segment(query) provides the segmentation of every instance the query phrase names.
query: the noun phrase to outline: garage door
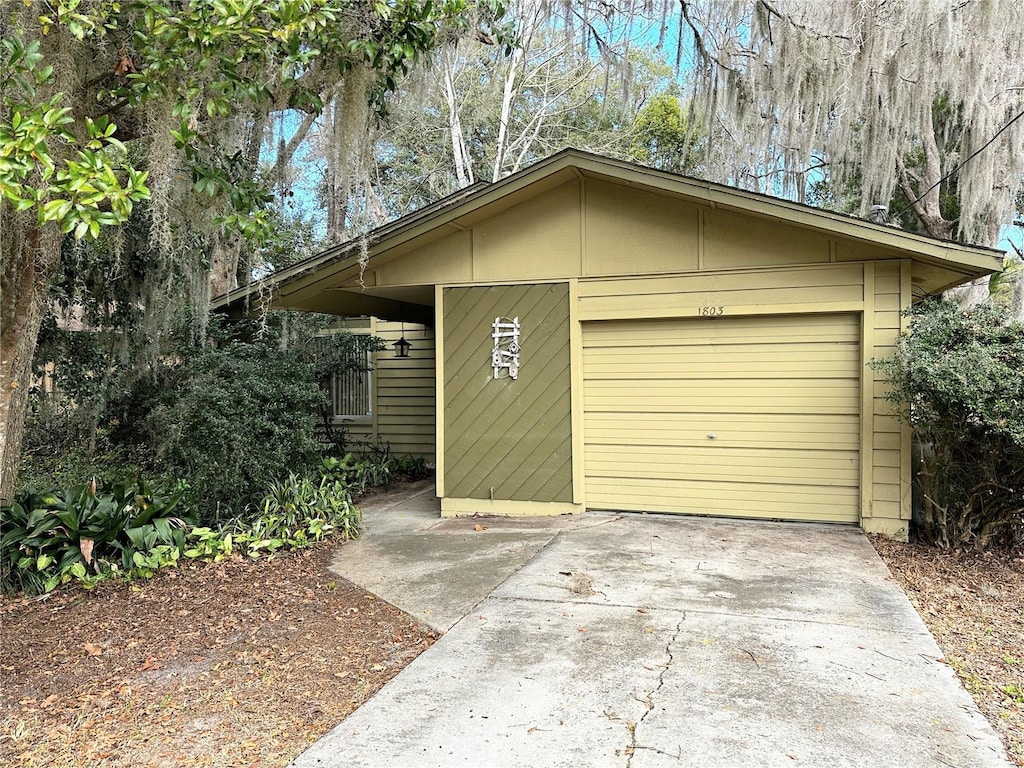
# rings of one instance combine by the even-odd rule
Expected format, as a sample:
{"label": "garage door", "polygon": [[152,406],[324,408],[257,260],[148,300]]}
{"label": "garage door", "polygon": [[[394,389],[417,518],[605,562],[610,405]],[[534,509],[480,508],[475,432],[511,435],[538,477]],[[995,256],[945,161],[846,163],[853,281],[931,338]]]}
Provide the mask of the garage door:
{"label": "garage door", "polygon": [[591,509],[631,510],[854,523],[859,521],[859,321],[854,315],[800,316],[592,322],[584,324],[584,418],[586,502]]}

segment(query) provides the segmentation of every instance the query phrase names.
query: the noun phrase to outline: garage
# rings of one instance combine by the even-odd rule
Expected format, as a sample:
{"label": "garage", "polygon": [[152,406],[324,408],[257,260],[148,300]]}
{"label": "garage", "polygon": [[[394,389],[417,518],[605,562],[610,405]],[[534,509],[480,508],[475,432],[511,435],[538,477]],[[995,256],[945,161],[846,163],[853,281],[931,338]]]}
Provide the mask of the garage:
{"label": "garage", "polygon": [[583,374],[585,498],[589,509],[647,511],[857,524],[860,519],[860,317],[851,313],[584,322],[583,327]]}
{"label": "garage", "polygon": [[[589,508],[853,524],[869,532],[906,539],[912,510],[911,428],[891,406],[884,372],[867,367],[869,360],[891,357],[910,323],[905,311],[916,301],[1000,269],[1002,254],[733,188],[568,149],[497,182],[470,188],[285,270],[274,279],[272,307],[326,313],[390,327],[412,347],[379,353],[372,427],[432,442],[441,515],[582,515]],[[220,308],[241,315],[267,301],[262,286],[224,296]],[[418,396],[398,408],[392,401],[406,397],[415,379]],[[402,386],[384,387],[386,373]]]}

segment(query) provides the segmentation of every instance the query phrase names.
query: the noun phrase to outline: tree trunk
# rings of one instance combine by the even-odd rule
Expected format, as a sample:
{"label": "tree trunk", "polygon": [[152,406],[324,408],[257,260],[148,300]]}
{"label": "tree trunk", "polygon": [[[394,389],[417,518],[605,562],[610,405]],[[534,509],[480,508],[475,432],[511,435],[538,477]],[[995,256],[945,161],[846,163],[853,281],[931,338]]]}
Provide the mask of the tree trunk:
{"label": "tree trunk", "polygon": [[508,127],[511,117],[512,102],[516,94],[515,85],[521,62],[525,55],[525,49],[521,46],[517,46],[514,50],[505,75],[503,90],[498,134],[495,149],[495,156],[492,175],[492,182],[498,182],[502,177],[502,172],[505,159],[506,144],[508,139]]}
{"label": "tree trunk", "polygon": [[453,155],[453,162],[456,174],[458,186],[461,189],[475,183],[472,166],[472,160],[467,149],[461,124],[457,94],[454,81],[457,53],[454,49],[444,56],[442,62],[442,73],[444,92],[449,114],[449,130]]}
{"label": "tree trunk", "polygon": [[349,166],[351,161],[347,151],[351,143],[345,132],[343,95],[335,95],[331,106],[323,113],[327,123],[327,133],[329,137],[327,149],[326,185],[327,201],[327,240],[329,244],[337,244],[343,242],[348,228],[348,209],[351,175]]}
{"label": "tree trunk", "polygon": [[9,501],[13,496],[18,473],[31,378],[31,365],[46,307],[47,287],[60,258],[61,235],[52,224],[42,229],[34,223],[34,216],[18,215],[6,201],[0,204],[0,255],[2,266],[2,294],[0,298],[0,500]]}
{"label": "tree trunk", "polygon": [[241,237],[237,235],[226,235],[219,228],[212,236],[210,259],[209,288],[211,297],[217,297],[238,287],[236,279],[243,242]]}

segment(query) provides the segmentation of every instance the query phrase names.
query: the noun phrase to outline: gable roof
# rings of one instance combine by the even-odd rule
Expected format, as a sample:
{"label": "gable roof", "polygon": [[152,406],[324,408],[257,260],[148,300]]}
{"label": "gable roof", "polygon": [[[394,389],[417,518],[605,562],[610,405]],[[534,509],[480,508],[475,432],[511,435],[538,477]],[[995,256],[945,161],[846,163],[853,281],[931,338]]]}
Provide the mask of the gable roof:
{"label": "gable roof", "polygon": [[941,240],[853,217],[758,193],[675,174],[570,148],[566,149],[497,182],[475,184],[388,223],[360,237],[332,247],[273,274],[258,283],[233,290],[213,300],[210,307],[216,311],[242,312],[255,296],[261,305],[287,309],[311,309],[300,297],[309,293],[309,288],[359,264],[362,258],[368,267],[377,255],[420,238],[434,239],[437,234],[463,230],[497,208],[515,204],[575,178],[590,177],[666,194],[696,203],[770,219],[886,249],[897,255],[938,268],[947,276],[942,284],[928,286],[933,293],[1001,270],[1003,252],[995,249]]}

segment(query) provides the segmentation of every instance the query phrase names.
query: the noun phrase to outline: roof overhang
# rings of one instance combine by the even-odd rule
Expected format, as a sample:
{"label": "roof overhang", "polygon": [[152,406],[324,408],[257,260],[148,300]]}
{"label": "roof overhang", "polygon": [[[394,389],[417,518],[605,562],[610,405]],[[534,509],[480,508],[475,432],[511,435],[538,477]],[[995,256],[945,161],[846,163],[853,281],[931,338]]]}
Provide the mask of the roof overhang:
{"label": "roof overhang", "polygon": [[884,249],[898,257],[912,259],[915,265],[915,293],[919,296],[938,292],[1002,270],[1003,252],[994,249],[943,241],[891,227],[777,198],[649,168],[568,148],[492,185],[477,184],[387,224],[361,237],[328,249],[293,266],[283,269],[257,284],[240,288],[214,299],[211,309],[237,315],[246,314],[251,306],[337,313],[339,291],[345,293],[344,314],[365,314],[427,322],[433,294],[411,288],[382,289],[361,285],[363,272],[385,252],[390,260],[452,233],[466,230],[500,209],[545,192],[575,178],[594,178],[676,197],[692,203],[770,219]]}

